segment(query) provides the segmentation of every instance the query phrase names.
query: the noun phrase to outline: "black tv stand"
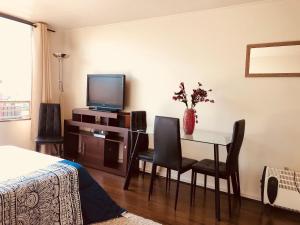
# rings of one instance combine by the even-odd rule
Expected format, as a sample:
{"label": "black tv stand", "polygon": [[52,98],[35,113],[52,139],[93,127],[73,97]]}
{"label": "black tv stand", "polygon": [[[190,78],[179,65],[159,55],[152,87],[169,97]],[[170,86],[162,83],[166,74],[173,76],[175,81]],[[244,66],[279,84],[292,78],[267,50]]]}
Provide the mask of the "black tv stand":
{"label": "black tv stand", "polygon": [[117,113],[103,112],[81,108],[72,109],[72,119],[64,121],[64,140],[65,138],[64,147],[64,154],[67,159],[76,161],[88,167],[98,169],[125,177],[128,169],[130,143],[128,138],[129,132],[128,132],[130,125],[130,112],[121,112]]}

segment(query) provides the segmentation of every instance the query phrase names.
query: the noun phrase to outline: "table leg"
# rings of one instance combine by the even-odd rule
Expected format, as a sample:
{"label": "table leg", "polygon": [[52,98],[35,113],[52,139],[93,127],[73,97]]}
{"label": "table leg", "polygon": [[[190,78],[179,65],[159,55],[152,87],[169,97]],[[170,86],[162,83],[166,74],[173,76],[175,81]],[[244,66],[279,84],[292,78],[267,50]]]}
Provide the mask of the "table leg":
{"label": "table leg", "polygon": [[220,222],[220,195],[219,178],[219,146],[216,144],[214,144],[214,154],[215,170],[216,174],[215,172],[215,209],[216,217]]}
{"label": "table leg", "polygon": [[136,148],[140,134],[138,131],[137,136],[133,149],[131,151],[129,160],[129,164],[126,177],[125,180],[125,182],[123,188],[124,190],[128,190],[129,185],[133,170],[134,163],[134,159],[135,159],[137,155]]}

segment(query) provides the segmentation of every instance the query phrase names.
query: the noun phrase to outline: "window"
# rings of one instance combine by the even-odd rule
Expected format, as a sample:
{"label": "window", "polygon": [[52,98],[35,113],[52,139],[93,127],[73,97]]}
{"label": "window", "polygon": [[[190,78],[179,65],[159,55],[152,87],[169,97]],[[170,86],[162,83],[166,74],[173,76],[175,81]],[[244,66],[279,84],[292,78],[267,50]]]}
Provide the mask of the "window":
{"label": "window", "polygon": [[17,22],[0,17],[0,33],[1,31],[0,40],[0,121],[16,120],[25,119],[30,119],[31,92],[32,72],[32,48],[31,44],[32,40],[32,27],[28,25]]}

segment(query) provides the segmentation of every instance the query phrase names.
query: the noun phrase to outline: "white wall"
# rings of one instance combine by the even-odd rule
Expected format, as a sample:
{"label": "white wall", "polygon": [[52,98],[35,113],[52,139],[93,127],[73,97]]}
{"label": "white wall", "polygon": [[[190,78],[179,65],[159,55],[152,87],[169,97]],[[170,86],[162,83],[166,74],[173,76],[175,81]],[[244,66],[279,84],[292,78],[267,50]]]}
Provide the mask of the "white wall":
{"label": "white wall", "polygon": [[[70,117],[72,108],[85,106],[86,90],[86,73],[126,73],[128,82],[127,95],[128,100],[126,110],[133,110],[144,109],[148,114],[148,124],[152,124],[155,115],[167,115],[181,118],[184,110],[184,105],[171,100],[173,92],[177,90],[179,82],[184,81],[189,91],[200,81],[208,88],[213,88],[212,96],[215,100],[215,104],[198,104],[197,109],[199,116],[198,129],[205,129],[231,132],[234,121],[242,118],[246,118],[246,134],[240,157],[240,167],[242,187],[242,195],[258,199],[260,192],[260,179],[264,165],[279,167],[288,167],[300,170],[300,137],[300,105],[298,104],[300,95],[300,78],[244,78],[246,45],[255,43],[296,40],[300,40],[300,16],[299,12],[300,4],[298,0],[270,0],[261,2],[216,9],[122,23],[69,30],[65,32],[65,51],[72,56],[65,62],[65,117]],[[213,157],[213,146],[187,142],[183,142],[183,152],[186,157],[192,157],[199,160],[208,157]],[[225,149],[220,149],[222,159],[225,160]],[[189,182],[190,173],[182,178]]]}
{"label": "white wall", "polygon": [[21,121],[18,121],[0,122],[0,145],[13,145],[22,147],[27,148],[31,148],[32,146],[31,140],[30,137],[30,120],[25,120]]}

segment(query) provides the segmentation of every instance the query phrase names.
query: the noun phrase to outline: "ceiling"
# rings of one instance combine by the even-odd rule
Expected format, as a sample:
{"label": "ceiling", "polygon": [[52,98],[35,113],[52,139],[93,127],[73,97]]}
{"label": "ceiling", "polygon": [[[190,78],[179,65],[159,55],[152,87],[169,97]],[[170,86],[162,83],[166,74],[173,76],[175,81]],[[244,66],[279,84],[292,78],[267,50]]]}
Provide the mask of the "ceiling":
{"label": "ceiling", "polygon": [[161,16],[193,11],[215,8],[256,1],[259,0],[0,0],[0,12],[8,14],[34,22],[42,21],[57,29],[68,29],[87,26],[99,25],[132,20]]}

